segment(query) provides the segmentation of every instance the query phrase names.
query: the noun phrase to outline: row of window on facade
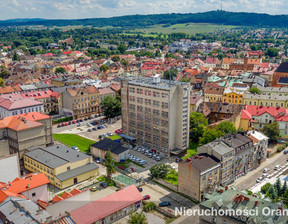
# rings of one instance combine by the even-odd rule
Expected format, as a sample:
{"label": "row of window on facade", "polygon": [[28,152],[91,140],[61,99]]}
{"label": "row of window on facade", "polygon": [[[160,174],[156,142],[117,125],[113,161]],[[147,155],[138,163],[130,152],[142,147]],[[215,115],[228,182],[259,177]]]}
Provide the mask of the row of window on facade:
{"label": "row of window on facade", "polygon": [[[277,106],[284,107],[284,103],[275,103],[275,104],[272,102],[268,103],[270,102],[265,102],[265,105],[264,104],[263,102],[260,102],[260,106],[271,106],[274,107],[272,106],[279,107]],[[252,104],[257,105],[257,102],[256,101],[252,102],[254,101],[249,101],[249,105],[254,105]],[[245,102],[246,106],[248,103],[246,100]],[[288,103],[287,106],[288,108]]]}
{"label": "row of window on facade", "polygon": [[82,98],[78,98],[78,101],[77,99],[74,99],[74,103],[77,103],[77,100],[78,102],[82,101],[83,102],[89,100],[94,100],[92,99],[96,100],[98,98],[95,96],[88,97],[90,96]]}
{"label": "row of window on facade", "polygon": [[143,94],[147,96],[152,96],[153,94],[153,97],[160,97],[160,96],[165,99],[166,98],[168,98],[168,94],[166,93],[161,93],[157,91],[153,91],[147,90],[143,91],[145,90],[141,88],[130,87],[129,90],[130,94],[131,93]]}
{"label": "row of window on facade", "polygon": [[[35,111],[34,111],[34,107],[26,109],[21,109],[19,113],[20,114],[28,113],[31,112],[41,112],[41,107],[35,107]],[[18,115],[18,110],[14,111],[12,111],[12,115]]]}

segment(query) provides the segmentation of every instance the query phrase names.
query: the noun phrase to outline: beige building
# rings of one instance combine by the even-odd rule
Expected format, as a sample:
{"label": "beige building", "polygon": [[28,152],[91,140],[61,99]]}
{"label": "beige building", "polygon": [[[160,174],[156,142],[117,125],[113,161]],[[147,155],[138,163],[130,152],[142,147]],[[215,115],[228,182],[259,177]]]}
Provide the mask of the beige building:
{"label": "beige building", "polygon": [[63,95],[63,110],[64,114],[71,115],[74,119],[85,118],[86,118],[92,115],[97,114],[100,112],[99,101],[99,90],[94,86],[85,86],[83,87],[75,88],[68,89],[62,93]]}
{"label": "beige building", "polygon": [[269,94],[256,94],[246,93],[244,96],[244,104],[247,105],[265,106],[278,107],[283,107],[288,108],[288,96],[280,93],[276,94],[277,93]]}
{"label": "beige building", "polygon": [[220,171],[221,165],[218,159],[214,157],[207,154],[201,154],[185,160],[185,161],[178,163],[178,191],[185,194],[198,201],[204,201],[204,195],[209,192],[214,192],[215,187],[219,186],[220,176]]}
{"label": "beige building", "polygon": [[35,146],[45,146],[53,143],[52,130],[52,126],[51,117],[37,112],[30,112],[30,113],[6,117],[0,121],[0,154],[4,154],[8,150],[11,154],[15,153],[19,153],[19,157],[22,158],[23,153],[29,148]]}
{"label": "beige building", "polygon": [[62,145],[55,145],[47,148],[41,147],[36,147],[31,149],[23,155],[24,165],[25,169],[34,172],[45,173],[49,180],[51,184],[58,188],[63,189],[68,187],[79,183],[86,180],[99,174],[98,167],[93,161],[92,157]]}
{"label": "beige building", "polygon": [[190,94],[190,83],[175,82],[161,79],[157,77],[151,78],[147,78],[141,77],[141,78],[130,80],[122,80],[122,87],[121,91],[122,103],[122,123],[123,133],[137,139],[137,143],[156,150],[161,155],[168,157],[172,154],[177,154],[187,149],[189,142],[189,118],[190,110],[189,106]]}
{"label": "beige building", "polygon": [[216,88],[212,86],[213,87],[209,87],[205,89],[204,96],[204,102],[222,102],[223,95],[224,89],[224,87],[220,87]]}

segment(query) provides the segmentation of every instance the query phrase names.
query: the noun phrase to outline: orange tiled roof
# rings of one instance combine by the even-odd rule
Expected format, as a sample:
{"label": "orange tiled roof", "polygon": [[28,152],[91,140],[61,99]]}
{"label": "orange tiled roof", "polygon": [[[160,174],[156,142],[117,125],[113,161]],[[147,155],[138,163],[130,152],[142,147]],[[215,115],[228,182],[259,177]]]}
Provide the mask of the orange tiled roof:
{"label": "orange tiled roof", "polygon": [[39,173],[41,174],[30,174],[23,178],[22,179],[18,178],[17,178],[8,185],[5,190],[17,194],[33,189],[46,184],[50,183],[50,182],[44,173]]}
{"label": "orange tiled roof", "polygon": [[15,193],[5,190],[0,190],[0,204],[4,201],[5,201],[7,197],[11,196],[12,197],[17,197],[27,199],[25,196]]}

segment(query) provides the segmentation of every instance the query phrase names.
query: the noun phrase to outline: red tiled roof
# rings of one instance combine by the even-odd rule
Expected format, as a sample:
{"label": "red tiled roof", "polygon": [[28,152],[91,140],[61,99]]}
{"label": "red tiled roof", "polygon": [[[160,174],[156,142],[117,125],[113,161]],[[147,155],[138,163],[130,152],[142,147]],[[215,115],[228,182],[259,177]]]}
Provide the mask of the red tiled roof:
{"label": "red tiled roof", "polygon": [[73,219],[78,224],[88,224],[93,223],[105,217],[131,205],[143,199],[143,196],[139,192],[135,185],[130,186],[125,188],[117,192],[111,194],[105,197],[95,201],[78,209],[71,211],[70,213]]}
{"label": "red tiled roof", "polygon": [[34,106],[41,105],[44,103],[28,98],[24,98],[21,94],[15,93],[17,94],[8,94],[0,96],[0,106],[6,109],[12,110],[10,109],[16,109],[21,108]]}
{"label": "red tiled roof", "polygon": [[7,197],[11,196],[12,197],[17,197],[27,199],[25,196],[15,193],[5,190],[0,190],[0,204],[4,201],[5,201]]}
{"label": "red tiled roof", "polygon": [[281,107],[257,106],[251,105],[247,105],[246,108],[241,111],[241,119],[251,119],[253,115],[254,116],[259,116],[265,113],[269,113],[272,116],[277,120],[285,121],[287,119],[288,122],[288,110],[285,108]]}
{"label": "red tiled roof", "polygon": [[24,179],[17,178],[13,181],[11,182],[10,186],[8,185],[5,190],[17,194],[33,189],[46,184],[50,183],[50,182],[44,173],[39,173],[41,174],[30,174],[23,178]]}
{"label": "red tiled roof", "polygon": [[110,88],[102,88],[104,89],[99,89],[99,95],[114,94],[114,91]]}

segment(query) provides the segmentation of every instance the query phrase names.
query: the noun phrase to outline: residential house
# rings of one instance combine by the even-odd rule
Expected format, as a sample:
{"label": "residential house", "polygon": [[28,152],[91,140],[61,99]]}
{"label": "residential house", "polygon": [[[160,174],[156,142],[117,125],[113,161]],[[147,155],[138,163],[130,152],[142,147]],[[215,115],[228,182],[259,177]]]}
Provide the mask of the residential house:
{"label": "residential house", "polygon": [[10,193],[18,195],[21,195],[26,198],[34,202],[41,200],[45,202],[48,202],[48,185],[50,182],[44,173],[41,173],[37,174],[29,174],[26,176],[22,178],[16,178],[12,181],[7,183],[8,184],[2,184],[2,186],[0,186],[0,190],[1,192],[6,194],[6,195]]}
{"label": "residential house", "polygon": [[200,95],[192,94],[190,97],[190,113],[195,112],[196,112],[199,106],[203,101],[203,97]]}
{"label": "residential house", "polygon": [[[206,195],[207,200],[200,203],[200,214],[206,214],[203,212],[207,210],[213,215],[203,216],[205,215],[199,217],[199,224],[220,224],[225,223],[234,224],[251,223],[255,224],[270,223],[286,223],[288,219],[286,215],[279,215],[279,213],[282,213],[285,208],[285,206],[282,202],[278,203],[273,203],[265,198],[263,200],[255,195],[250,195],[242,191],[238,191],[231,188],[219,189],[212,194]],[[255,211],[254,216],[252,212],[251,215],[237,215],[238,213],[244,214],[244,210]],[[265,216],[263,211],[269,207],[269,211],[275,211],[270,213]],[[224,215],[219,215],[218,211],[224,211]],[[213,209],[217,211],[212,214],[212,209]],[[225,215],[225,210],[227,212]]]}
{"label": "residential house", "polygon": [[120,142],[117,142],[107,138],[104,139],[99,141],[90,146],[90,153],[95,157],[101,158],[104,159],[106,158],[106,154],[108,150],[110,150],[113,160],[117,162],[120,162],[120,160],[125,160],[128,158],[129,150],[128,148],[122,146]]}
{"label": "residential house", "polygon": [[252,130],[247,133],[247,136],[252,139],[254,146],[254,160],[253,158],[254,163],[252,164],[252,168],[257,168],[260,164],[266,160],[267,156],[268,141],[269,139],[267,136],[260,132]]}
{"label": "residential house", "polygon": [[24,165],[25,169],[34,172],[38,172],[45,173],[49,180],[51,184],[60,189],[63,189],[72,186],[90,178],[97,176],[99,172],[98,167],[93,161],[92,156],[88,156],[82,152],[78,152],[66,146],[62,145],[55,145],[46,148],[44,147],[36,147],[32,148],[27,152],[23,156]]}
{"label": "residential house", "polygon": [[243,99],[245,92],[249,89],[246,85],[246,87],[229,87],[225,88],[224,93],[223,91],[223,95],[222,102],[225,103],[238,104],[242,104],[244,103]]}
{"label": "residential house", "polygon": [[218,187],[220,179],[220,173],[221,165],[216,157],[205,154],[199,154],[199,155],[189,158],[182,162],[178,163],[178,191],[198,201],[203,201],[205,193],[212,192]]}

